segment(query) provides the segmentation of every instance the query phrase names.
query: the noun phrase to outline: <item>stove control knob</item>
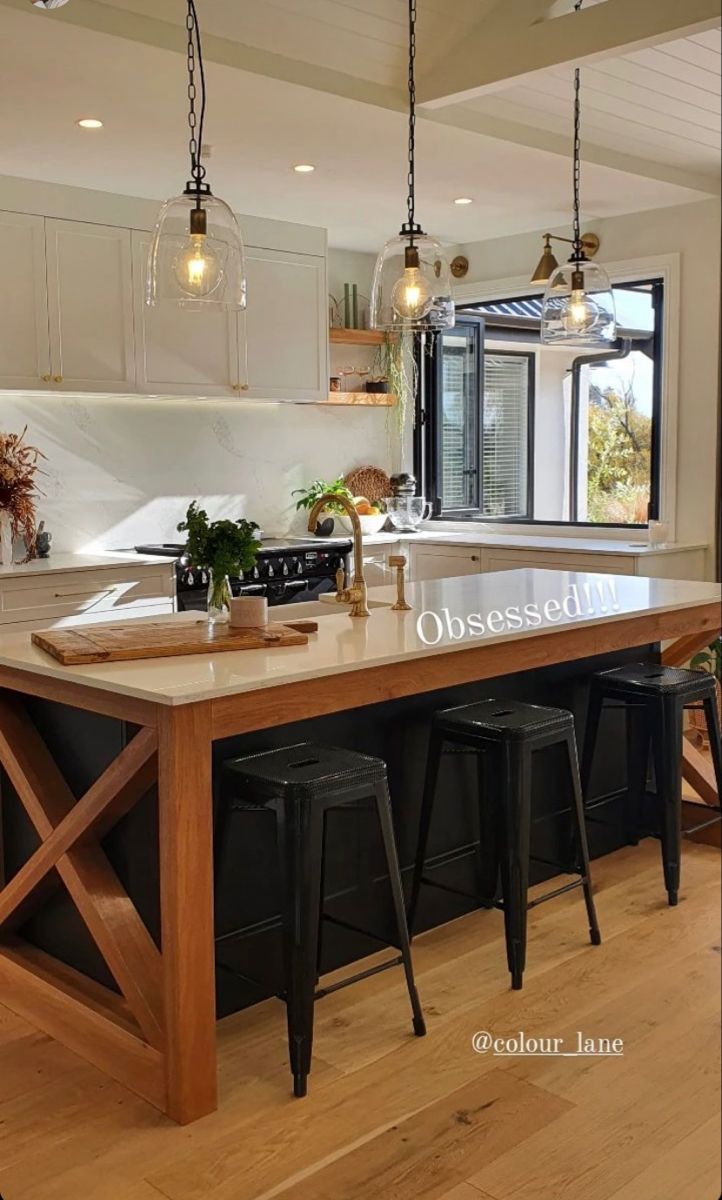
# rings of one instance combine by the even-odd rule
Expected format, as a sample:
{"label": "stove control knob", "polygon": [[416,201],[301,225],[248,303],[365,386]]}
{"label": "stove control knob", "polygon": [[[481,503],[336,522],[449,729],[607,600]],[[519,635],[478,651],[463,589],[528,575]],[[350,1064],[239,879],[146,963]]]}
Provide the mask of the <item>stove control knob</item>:
{"label": "stove control knob", "polygon": [[254,566],[252,574],[253,579],[257,580],[260,579],[260,573],[259,568],[258,566]]}
{"label": "stove control knob", "polygon": [[290,573],[289,566],[288,562],[284,560],[283,565],[282,573],[284,577],[288,577]]}
{"label": "stove control knob", "polygon": [[304,570],[302,560],[296,560],[296,574],[302,575]]}
{"label": "stove control knob", "polygon": [[267,577],[271,579],[275,577],[275,572],[272,564],[269,563],[267,569]]}

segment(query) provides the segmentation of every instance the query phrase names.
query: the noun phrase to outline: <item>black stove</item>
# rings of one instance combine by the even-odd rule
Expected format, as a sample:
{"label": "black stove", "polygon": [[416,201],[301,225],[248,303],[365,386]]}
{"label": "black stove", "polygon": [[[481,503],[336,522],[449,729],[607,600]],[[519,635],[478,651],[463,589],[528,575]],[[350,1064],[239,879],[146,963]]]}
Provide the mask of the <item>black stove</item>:
{"label": "black stove", "polygon": [[[242,577],[231,579],[233,596],[252,595],[267,597],[269,607],[316,600],[322,594],[336,590],[336,571],[346,565],[346,558],[352,548],[352,539],[319,539],[311,537],[305,538],[265,539],[260,543],[255,567]],[[134,548],[138,554],[176,558],[176,579],[178,611],[205,611],[209,580],[207,570],[190,566],[183,543],[139,545]]]}

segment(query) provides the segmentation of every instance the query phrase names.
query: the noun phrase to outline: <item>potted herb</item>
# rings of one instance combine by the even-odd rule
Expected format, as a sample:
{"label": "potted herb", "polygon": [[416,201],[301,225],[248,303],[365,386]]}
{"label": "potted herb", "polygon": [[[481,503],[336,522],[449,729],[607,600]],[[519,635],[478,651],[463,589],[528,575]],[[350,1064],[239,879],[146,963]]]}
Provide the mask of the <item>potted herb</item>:
{"label": "potted herb", "polygon": [[188,508],[185,521],[178,525],[178,531],[188,533],[185,551],[193,567],[208,569],[210,576],[208,598],[209,622],[226,620],[229,614],[231,597],[230,576],[251,570],[255,563],[259,543],[254,533],[259,527],[256,523],[241,519],[236,521],[220,520],[209,522],[207,513],[194,502]]}
{"label": "potted herb", "polygon": [[[340,495],[349,501],[353,501],[352,494],[344,482],[344,478],[340,477],[330,482],[318,479],[313,481],[307,488],[294,490],[293,495],[300,497],[295,505],[298,512],[302,509],[310,511],[319,499],[325,494]],[[333,532],[333,527],[336,514],[340,514],[345,511],[342,505],[329,501],[326,505],[317,524],[316,532],[317,536],[331,536]]]}

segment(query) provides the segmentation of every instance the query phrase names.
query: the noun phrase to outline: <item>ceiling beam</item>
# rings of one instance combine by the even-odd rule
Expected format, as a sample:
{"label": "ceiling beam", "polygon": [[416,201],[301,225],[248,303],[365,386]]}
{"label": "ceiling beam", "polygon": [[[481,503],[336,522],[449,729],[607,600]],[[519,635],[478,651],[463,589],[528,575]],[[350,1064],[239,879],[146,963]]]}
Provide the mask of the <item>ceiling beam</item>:
{"label": "ceiling beam", "polygon": [[417,96],[420,104],[433,108],[455,105],[517,83],[539,71],[555,67],[581,64],[628,53],[719,27],[721,0],[609,0],[586,9],[550,19],[538,19],[538,0],[514,0],[497,9],[439,63],[425,71],[421,54]]}
{"label": "ceiling beam", "polygon": [[[563,158],[571,172],[572,138],[547,129],[483,113],[470,107],[458,106],[453,108],[421,111],[418,116],[423,120],[461,129]],[[616,150],[607,146],[597,145],[585,139],[582,145],[582,161],[635,176],[665,183],[709,196],[719,196],[722,192],[722,181],[718,171],[695,171]]]}

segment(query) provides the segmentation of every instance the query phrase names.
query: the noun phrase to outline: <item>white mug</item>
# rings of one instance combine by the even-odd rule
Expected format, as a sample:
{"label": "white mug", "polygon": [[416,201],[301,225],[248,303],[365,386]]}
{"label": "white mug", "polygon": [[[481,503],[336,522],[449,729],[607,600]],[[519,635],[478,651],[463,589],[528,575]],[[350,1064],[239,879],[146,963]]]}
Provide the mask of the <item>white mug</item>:
{"label": "white mug", "polygon": [[231,628],[265,628],[268,624],[268,602],[266,598],[261,596],[242,596],[231,599],[230,610],[229,624]]}

